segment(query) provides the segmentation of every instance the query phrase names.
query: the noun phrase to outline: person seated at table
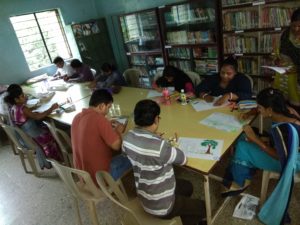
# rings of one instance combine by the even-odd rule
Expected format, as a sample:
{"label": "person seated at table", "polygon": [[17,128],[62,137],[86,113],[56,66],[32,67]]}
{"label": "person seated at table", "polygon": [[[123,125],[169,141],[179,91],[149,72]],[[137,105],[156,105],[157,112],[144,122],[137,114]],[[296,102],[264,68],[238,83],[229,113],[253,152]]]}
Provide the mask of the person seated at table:
{"label": "person seated at table", "polygon": [[175,178],[172,164],[182,165],[186,165],[187,159],[181,150],[173,146],[167,141],[162,138],[157,132],[160,121],[160,107],[155,101],[149,100],[141,100],[136,105],[134,111],[134,120],[136,127],[128,132],[124,137],[122,149],[129,159],[133,167],[137,192],[139,198],[145,211],[150,214],[165,219],[170,219],[177,216],[181,217],[183,225],[206,224],[203,220],[206,214],[204,201],[190,198],[193,191],[193,186],[189,181]]}
{"label": "person seated at table", "polygon": [[77,59],[73,59],[70,64],[72,68],[73,68],[75,72],[70,76],[65,76],[64,79],[65,81],[74,82],[82,82],[93,81],[94,79],[93,73],[88,65],[84,64],[79,60]]}
{"label": "person seated at table", "polygon": [[[242,192],[248,187],[256,169],[259,169],[271,171],[280,172],[281,168],[276,149],[258,136],[250,125],[243,126],[244,134],[239,138],[235,147],[235,152],[232,160],[227,170],[227,172],[224,178],[224,183],[229,189],[223,193],[223,196],[236,195]],[[261,91],[257,96],[258,110],[263,117],[271,119],[272,123],[290,123],[300,128],[300,118],[297,114],[293,114],[294,110],[291,110],[287,105],[284,96],[279,90],[272,88],[268,88]],[[300,169],[300,154],[298,153],[297,171]]]}
{"label": "person seated at table", "polygon": [[213,75],[208,77],[203,81],[196,87],[196,96],[201,98],[208,102],[213,102],[214,97],[223,96],[217,100],[214,104],[217,105],[221,105],[228,101],[237,101],[251,99],[252,95],[251,83],[249,79],[243,74],[237,71],[238,67],[237,61],[233,56],[229,56],[228,58],[223,61],[219,75]]}
{"label": "person seated at table", "polygon": [[57,66],[57,70],[53,76],[55,77],[62,78],[65,76],[70,76],[74,74],[74,71],[70,64],[70,63],[64,61],[62,57],[58,56],[53,60],[53,63]]}
{"label": "person seated at table", "polygon": [[89,172],[96,185],[97,184],[95,174],[97,171],[102,170],[109,172],[114,179],[116,180],[122,176],[127,170],[131,168],[131,165],[128,159],[124,156],[120,155],[113,157],[113,151],[120,151],[122,140],[122,135],[126,126],[116,121],[109,121],[106,117],[113,102],[113,97],[107,90],[103,89],[98,90],[94,91],[89,101],[89,108],[84,109],[74,117],[71,127],[71,135],[73,155],[73,160],[75,168],[76,168]]}
{"label": "person seated at table", "polygon": [[10,119],[14,125],[20,128],[34,140],[38,145],[41,149],[36,150],[38,159],[41,169],[46,168],[51,168],[51,164],[45,160],[45,155],[49,158],[55,159],[62,162],[62,157],[57,145],[53,137],[48,129],[41,121],[43,119],[47,116],[54,110],[58,108],[58,104],[54,103],[49,109],[41,113],[34,112],[26,106],[26,97],[20,85],[15,84],[11,84],[7,90],[7,96],[5,97],[5,101],[9,106],[9,111]]}
{"label": "person seated at table", "polygon": [[186,74],[181,70],[173,66],[166,66],[163,71],[162,77],[158,78],[153,84],[152,87],[160,92],[162,87],[170,87],[170,86],[174,87],[176,91],[181,92],[182,88],[186,93],[194,93],[194,86],[192,81],[187,74]]}
{"label": "person seated at table", "polygon": [[97,76],[95,80],[91,83],[90,87],[93,88],[99,89],[104,88],[112,88],[113,90],[120,89],[120,86],[126,86],[126,82],[124,77],[123,76],[115,67],[115,66],[108,63],[104,63],[101,67],[102,73],[101,75]]}

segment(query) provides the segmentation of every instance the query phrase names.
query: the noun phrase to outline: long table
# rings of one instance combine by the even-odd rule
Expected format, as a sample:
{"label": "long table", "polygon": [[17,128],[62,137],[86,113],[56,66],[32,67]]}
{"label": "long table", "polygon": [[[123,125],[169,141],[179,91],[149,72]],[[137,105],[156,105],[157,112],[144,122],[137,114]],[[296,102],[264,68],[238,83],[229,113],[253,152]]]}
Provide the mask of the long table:
{"label": "long table", "polygon": [[[199,124],[199,121],[210,115],[213,112],[220,112],[232,115],[238,115],[238,112],[231,112],[230,108],[227,107],[199,112],[195,111],[190,104],[184,106],[172,100],[172,104],[168,105],[160,104],[161,108],[159,132],[165,133],[164,136],[169,137],[174,136],[174,131],[181,137],[203,138],[208,139],[219,139],[224,140],[222,155],[223,156],[240,134],[242,130],[235,132],[228,132],[219,130]],[[204,176],[204,187],[206,208],[207,220],[207,224],[212,224],[222,209],[228,202],[229,198],[224,201],[222,206],[218,209],[216,214],[212,217],[210,189],[209,183],[211,178],[219,179],[211,173],[214,167],[221,161],[205,160],[193,158],[188,158],[188,162],[186,166],[191,169],[200,173]],[[129,121],[127,126],[127,130],[134,127],[133,118],[133,110],[136,103],[140,100],[147,98],[148,91],[150,90],[137,88],[123,87],[120,93],[113,95],[114,103],[120,105],[122,115],[125,115],[129,117]],[[82,108],[88,108],[89,96],[88,96],[76,102],[76,109],[74,112],[59,114],[61,115],[51,115],[52,118],[60,122],[71,125],[74,116],[82,110]]]}

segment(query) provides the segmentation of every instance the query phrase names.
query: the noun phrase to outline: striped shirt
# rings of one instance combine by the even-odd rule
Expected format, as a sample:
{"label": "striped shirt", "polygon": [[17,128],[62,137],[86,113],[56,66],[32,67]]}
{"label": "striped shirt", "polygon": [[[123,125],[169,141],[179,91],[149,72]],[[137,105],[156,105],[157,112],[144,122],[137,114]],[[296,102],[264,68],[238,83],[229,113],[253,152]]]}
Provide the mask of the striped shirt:
{"label": "striped shirt", "polygon": [[174,195],[176,184],[172,164],[180,164],[182,165],[186,163],[186,157],[182,151],[172,146],[166,141],[157,135],[140,128],[136,128],[129,131],[125,136],[123,140],[122,149],[129,159],[133,167],[136,189],[137,187],[137,193],[140,200],[145,211],[153,215],[161,216],[166,215],[171,211],[175,200],[175,193]]}

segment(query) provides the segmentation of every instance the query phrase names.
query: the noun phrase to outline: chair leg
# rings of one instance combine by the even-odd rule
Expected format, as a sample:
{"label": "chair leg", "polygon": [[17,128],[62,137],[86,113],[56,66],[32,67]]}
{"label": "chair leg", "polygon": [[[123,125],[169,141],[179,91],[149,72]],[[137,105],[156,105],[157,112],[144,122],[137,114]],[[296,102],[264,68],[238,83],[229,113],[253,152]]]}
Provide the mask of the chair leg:
{"label": "chair leg", "polygon": [[10,138],[9,141],[9,142],[12,148],[13,153],[14,155],[18,155],[18,151],[17,151],[16,147],[11,140]]}
{"label": "chair leg", "polygon": [[260,201],[260,203],[261,207],[264,203],[265,202],[267,193],[268,187],[270,176],[270,172],[268,171],[263,171],[262,182],[261,190]]}
{"label": "chair leg", "polygon": [[27,169],[25,161],[24,153],[21,151],[19,151],[19,154],[22,165],[25,172],[26,173],[30,173]]}
{"label": "chair leg", "polygon": [[37,168],[36,165],[34,158],[34,156],[33,151],[29,150],[27,154],[27,158],[32,170],[33,174],[37,177],[39,177],[39,173]]}
{"label": "chair leg", "polygon": [[75,209],[75,211],[77,219],[77,223],[78,225],[82,225],[82,220],[81,219],[80,212],[79,208],[78,201],[75,197],[73,197]]}
{"label": "chair leg", "polygon": [[89,212],[90,216],[92,220],[93,225],[99,225],[99,222],[98,221],[96,209],[95,202],[91,201],[87,201]]}

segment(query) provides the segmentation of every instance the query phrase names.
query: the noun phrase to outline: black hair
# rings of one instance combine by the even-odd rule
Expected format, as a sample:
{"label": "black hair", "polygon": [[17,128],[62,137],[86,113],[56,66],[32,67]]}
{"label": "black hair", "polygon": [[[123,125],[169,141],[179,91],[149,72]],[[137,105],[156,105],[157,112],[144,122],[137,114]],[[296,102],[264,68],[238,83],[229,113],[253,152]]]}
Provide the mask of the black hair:
{"label": "black hair", "polygon": [[84,64],[79,60],[77,59],[73,59],[70,64],[72,68],[79,68]]}
{"label": "black hair", "polygon": [[98,105],[103,103],[107,105],[108,104],[113,102],[113,98],[111,94],[105,89],[97,89],[99,90],[95,90],[92,95],[89,102],[89,106],[93,106],[94,107],[98,106]]}
{"label": "black hair", "polygon": [[287,106],[286,101],[283,95],[280,90],[272,88],[267,88],[263,90],[259,92],[259,93],[257,96],[257,103],[265,108],[269,108],[269,107],[275,112],[291,118],[300,119],[296,116],[290,113],[290,112]]}
{"label": "black hair", "polygon": [[53,63],[56,64],[62,62],[64,62],[63,58],[59,56],[58,56],[54,58]]}
{"label": "black hair", "polygon": [[293,13],[291,17],[291,22],[293,22],[300,21],[300,8],[296,9]]}
{"label": "black hair", "polygon": [[8,93],[6,97],[4,99],[5,102],[11,105],[13,105],[17,102],[15,102],[15,98],[18,98],[22,93],[23,95],[23,91],[20,85],[16,84],[11,84],[7,89],[7,93]]}
{"label": "black hair", "polygon": [[238,71],[238,63],[236,59],[233,55],[228,56],[222,63],[222,66],[221,67],[228,65],[233,67],[236,72]]}
{"label": "black hair", "polygon": [[107,72],[116,70],[116,67],[114,65],[107,63],[103,63],[101,67],[101,69],[103,72]]}
{"label": "black hair", "polygon": [[[181,89],[185,89],[185,85],[186,83],[190,83],[193,84],[192,80],[190,79],[188,75],[181,70],[173,66],[169,65],[164,68],[162,76],[164,80],[166,77],[172,77],[174,78],[172,86],[173,84],[174,86],[176,91],[181,91]],[[165,84],[166,86],[170,86],[171,85],[165,80]]]}
{"label": "black hair", "polygon": [[135,124],[142,127],[146,127],[152,125],[155,121],[156,116],[159,116],[160,114],[160,107],[156,102],[152,100],[146,99],[147,100],[142,100],[137,103],[134,110],[134,120]]}

